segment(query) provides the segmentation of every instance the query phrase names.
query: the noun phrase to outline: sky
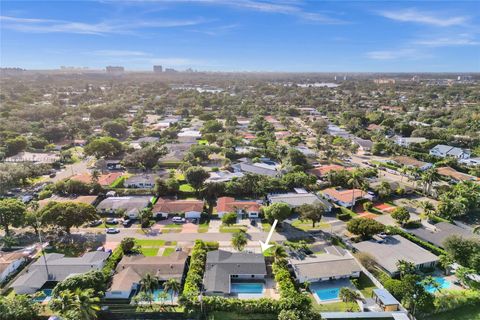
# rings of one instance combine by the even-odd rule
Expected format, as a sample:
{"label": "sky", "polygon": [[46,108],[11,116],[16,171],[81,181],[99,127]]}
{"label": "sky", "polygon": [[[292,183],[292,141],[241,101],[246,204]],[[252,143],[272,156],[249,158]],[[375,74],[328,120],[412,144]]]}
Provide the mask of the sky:
{"label": "sky", "polygon": [[0,4],[0,66],[5,67],[20,67],[28,69],[57,69],[61,66],[89,67],[95,69],[103,69],[109,65],[120,65],[129,70],[152,70],[152,64],[181,70],[189,68],[201,71],[279,71],[302,72],[480,72],[480,1],[420,1],[398,0],[379,1],[265,0],[162,0],[44,1],[2,0]]}

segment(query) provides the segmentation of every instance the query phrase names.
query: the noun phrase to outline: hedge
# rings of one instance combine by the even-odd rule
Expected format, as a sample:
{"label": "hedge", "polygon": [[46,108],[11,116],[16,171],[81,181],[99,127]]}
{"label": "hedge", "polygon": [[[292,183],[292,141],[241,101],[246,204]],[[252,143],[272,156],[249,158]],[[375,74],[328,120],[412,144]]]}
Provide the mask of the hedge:
{"label": "hedge", "polygon": [[480,291],[472,290],[450,290],[446,291],[442,291],[442,293],[436,296],[434,301],[435,309],[434,313],[444,312],[462,307],[469,305],[476,305],[480,304]]}
{"label": "hedge", "polygon": [[120,176],[112,183],[111,183],[109,187],[112,188],[124,188],[124,186],[125,176]]}
{"label": "hedge", "polygon": [[427,242],[422,240],[415,236],[397,227],[391,226],[389,226],[388,229],[391,233],[400,235],[405,238],[411,241],[429,251],[438,256],[441,255],[446,255],[447,253],[446,251],[431,244]]}
{"label": "hedge", "polygon": [[103,273],[106,278],[109,278],[113,273],[118,263],[119,263],[123,256],[123,251],[121,247],[122,246],[118,246],[112,253],[108,259],[102,270]]}

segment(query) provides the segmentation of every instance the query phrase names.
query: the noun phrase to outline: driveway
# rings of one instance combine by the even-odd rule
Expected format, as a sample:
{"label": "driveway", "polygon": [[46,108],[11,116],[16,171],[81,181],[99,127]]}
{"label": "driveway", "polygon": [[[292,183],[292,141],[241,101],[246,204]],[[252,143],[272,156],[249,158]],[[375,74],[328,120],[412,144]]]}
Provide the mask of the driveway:
{"label": "driveway", "polygon": [[198,231],[198,225],[191,223],[185,223],[184,225],[183,223],[182,229],[180,233],[197,233]]}

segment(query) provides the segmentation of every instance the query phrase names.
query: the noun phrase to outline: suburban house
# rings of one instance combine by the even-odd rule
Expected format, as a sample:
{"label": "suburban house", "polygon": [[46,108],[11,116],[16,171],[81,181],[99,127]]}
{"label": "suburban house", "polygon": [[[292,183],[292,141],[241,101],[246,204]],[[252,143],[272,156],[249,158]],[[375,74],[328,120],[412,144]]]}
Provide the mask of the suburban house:
{"label": "suburban house", "polygon": [[130,145],[132,147],[137,150],[142,148],[142,146],[148,144],[155,143],[159,141],[159,138],[157,137],[143,137],[141,138],[140,138],[131,142]]}
{"label": "suburban house", "polygon": [[420,161],[414,158],[406,156],[397,156],[392,158],[392,161],[400,165],[410,168],[417,168],[423,171],[428,169],[432,167],[432,163],[431,163]]}
{"label": "suburban house", "polygon": [[44,199],[38,201],[39,207],[40,208],[42,208],[50,202],[70,202],[87,204],[92,205],[94,204],[97,198],[97,196],[93,195],[91,196],[79,196],[75,198],[66,197],[54,196]]}
{"label": "suburban house", "polygon": [[433,228],[428,228],[422,227],[414,229],[408,229],[408,232],[420,238],[421,239],[439,247],[443,247],[444,241],[450,236],[455,235],[460,236],[465,239],[476,239],[480,241],[480,236],[475,234],[470,230],[465,229],[448,222],[439,222],[434,225]]}
{"label": "suburban house", "polygon": [[358,148],[364,152],[370,152],[371,148],[373,147],[373,143],[372,141],[359,138],[354,138],[353,141],[360,147]]}
{"label": "suburban house", "polygon": [[277,170],[277,165],[266,162],[262,162],[254,163],[246,159],[239,163],[232,165],[235,172],[242,172],[255,174],[264,175],[272,177],[277,177],[282,173]]}
{"label": "suburban house", "polygon": [[14,273],[22,264],[28,260],[28,254],[21,251],[17,251],[13,252],[0,252],[0,283],[4,282],[10,274]]}
{"label": "suburban house", "polygon": [[455,182],[468,181],[476,181],[478,177],[460,172],[450,167],[441,167],[437,169],[438,174],[439,174],[450,179]]}
{"label": "suburban house", "polygon": [[[68,277],[73,275],[82,274],[94,270],[99,270],[105,265],[105,260],[109,257],[110,253],[102,251],[87,252],[81,257],[66,257],[62,254],[56,253],[49,253],[45,255],[45,260],[41,257],[35,262],[29,266],[25,273],[16,279],[12,286],[16,294],[29,294],[34,293],[40,289],[48,282],[59,282],[64,280]],[[46,261],[48,268],[48,274],[47,274],[45,262]]]}
{"label": "suburban house", "polygon": [[199,219],[204,208],[204,203],[200,200],[177,200],[165,198],[158,198],[158,199],[152,210],[154,217],[160,217],[167,218],[168,215],[185,214],[185,218],[189,218],[191,219],[195,218]]}
{"label": "suburban house", "polygon": [[111,159],[109,160],[105,160],[106,169],[111,170],[120,170],[122,169],[121,160],[119,159]]}
{"label": "suburban house", "polygon": [[[123,175],[123,173],[121,172],[111,172],[113,173],[102,174],[98,176],[98,183],[102,186],[108,186],[110,185]],[[87,184],[92,183],[94,180],[91,174],[87,172],[88,173],[80,173],[71,177],[70,180],[78,181]]]}
{"label": "suburban house", "polygon": [[147,207],[150,203],[150,197],[146,196],[125,196],[123,197],[109,197],[100,202],[97,207],[97,212],[107,214],[123,214],[128,216],[129,218],[136,219],[141,211]]}
{"label": "suburban house", "polygon": [[232,294],[231,285],[233,282],[245,280],[263,282],[267,274],[265,259],[262,254],[258,254],[242,252],[231,252],[220,250],[215,250],[207,253],[205,272],[203,281],[203,285],[206,295],[222,295],[227,296]]}
{"label": "suburban house", "polygon": [[373,289],[372,294],[374,301],[380,306],[383,311],[396,311],[400,309],[400,304],[387,289],[381,289],[375,288],[377,289]]}
{"label": "suburban house", "polygon": [[325,253],[316,255],[315,257],[307,257],[304,259],[290,259],[289,262],[299,283],[310,282],[308,283],[346,278],[357,278],[360,276],[361,268],[351,254],[346,250],[337,246],[330,246],[325,248]]}
{"label": "suburban house", "polygon": [[426,268],[435,267],[439,259],[437,256],[399,235],[386,236],[382,241],[370,240],[364,241],[357,243],[353,243],[353,247],[357,250],[372,255],[378,265],[393,277],[398,273],[397,261],[404,260],[413,263],[416,268]]}
{"label": "suburban house", "polygon": [[392,141],[393,140],[395,144],[405,147],[409,147],[411,144],[416,143],[422,143],[427,141],[427,139],[422,137],[409,137],[396,136],[392,137]]}
{"label": "suburban house", "polygon": [[8,157],[4,159],[5,162],[16,163],[21,163],[28,162],[40,164],[51,164],[60,161],[61,157],[55,153],[33,153],[24,151],[15,155]]}
{"label": "suburban house", "polygon": [[356,202],[364,199],[373,200],[373,196],[370,194],[360,189],[343,189],[329,188],[321,191],[324,197],[341,206],[348,207],[354,206]]}
{"label": "suburban house", "polygon": [[294,148],[301,152],[304,156],[309,157],[314,157],[316,156],[316,152],[313,150],[305,146],[298,146]]}
{"label": "suburban house", "polygon": [[124,186],[128,188],[153,188],[155,185],[155,181],[156,175],[152,174],[143,174],[139,175],[135,175],[131,177],[130,177],[124,181]]}
{"label": "suburban house", "polygon": [[190,148],[195,143],[191,142],[188,142],[184,143],[171,143],[165,144],[166,149],[167,147],[168,152],[167,154],[159,159],[160,162],[178,162],[182,161],[185,156],[185,155]]}
{"label": "suburban house", "polygon": [[278,194],[271,194],[267,195],[267,199],[270,204],[277,203],[284,203],[288,204],[292,208],[296,208],[302,205],[307,204],[313,205],[314,204],[319,204],[323,206],[327,212],[330,212],[332,208],[331,204],[327,201],[323,199],[312,193],[307,192],[305,189],[299,188],[294,188],[295,192]]}
{"label": "suburban house", "polygon": [[244,176],[245,175],[241,172],[232,172],[225,170],[221,170],[223,171],[211,171],[210,173],[210,177],[205,181],[206,183],[217,182],[226,182],[230,181],[235,178],[240,178]]}
{"label": "suburban house", "polygon": [[244,215],[246,215],[250,218],[258,218],[260,210],[261,205],[259,201],[247,200],[237,200],[232,197],[220,197],[217,201],[216,209],[219,217],[221,218],[226,213],[232,212],[236,212],[239,218],[243,218]]}
{"label": "suburban house", "polygon": [[182,283],[185,273],[188,254],[182,251],[173,253],[169,256],[150,256],[146,257],[142,255],[123,256],[116,269],[116,273],[113,277],[111,287],[105,292],[105,298],[110,299],[130,299],[140,288],[140,280],[148,273],[156,277],[162,282],[171,279],[175,279]]}
{"label": "suburban house", "polygon": [[334,171],[349,170],[349,168],[344,167],[340,165],[334,164],[330,164],[332,165],[324,165],[316,167],[312,169],[308,170],[308,173],[314,175],[318,178],[323,178],[327,177],[329,172]]}
{"label": "suburban house", "polygon": [[463,149],[457,147],[453,147],[439,144],[432,148],[429,152],[429,154],[435,156],[444,158],[447,157],[453,157],[459,159],[466,159],[470,158],[471,154],[469,150]]}

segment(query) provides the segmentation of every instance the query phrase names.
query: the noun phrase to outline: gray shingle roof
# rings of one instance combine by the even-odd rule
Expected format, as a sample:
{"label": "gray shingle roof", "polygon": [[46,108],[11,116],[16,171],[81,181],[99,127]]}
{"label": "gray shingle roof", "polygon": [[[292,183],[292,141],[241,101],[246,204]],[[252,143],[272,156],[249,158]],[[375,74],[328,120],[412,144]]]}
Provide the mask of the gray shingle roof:
{"label": "gray shingle roof", "polygon": [[265,260],[262,254],[246,253],[242,252],[236,253],[220,250],[207,252],[206,265],[204,279],[204,287],[206,292],[218,292],[227,294],[230,293],[230,279],[232,275],[266,275],[266,267]]}
{"label": "gray shingle roof", "polygon": [[292,207],[298,207],[304,204],[319,204],[323,205],[327,209],[331,207],[329,203],[325,200],[312,193],[286,193],[284,194],[272,194],[267,197],[271,203],[285,203]]}
{"label": "gray shingle roof", "polygon": [[113,210],[117,210],[121,209],[126,211],[126,213],[137,213],[146,207],[150,201],[150,197],[139,196],[137,197],[111,197],[107,198],[101,202],[97,207],[97,209]]}
{"label": "gray shingle roof", "polygon": [[398,270],[396,265],[399,260],[405,260],[413,263],[416,265],[438,261],[438,257],[410,241],[398,235],[386,237],[384,243],[377,243],[374,239],[353,244],[354,248],[361,252],[366,252],[370,254],[375,258],[376,262],[386,270],[392,274],[395,274]]}
{"label": "gray shingle roof", "polygon": [[85,273],[92,270],[101,268],[104,262],[111,253],[100,251],[86,253],[81,257],[64,257],[64,255],[56,253],[46,254],[45,257],[47,261],[49,275],[47,276],[44,259],[41,257],[28,268],[28,270],[15,281],[12,286],[15,290],[18,288],[31,288],[31,291],[35,291],[39,289],[48,281],[62,281],[72,275]]}
{"label": "gray shingle roof", "polygon": [[237,165],[240,169],[241,171],[246,172],[263,175],[271,176],[275,176],[280,175],[278,171],[263,167],[255,165],[255,164],[247,162],[242,162]]}
{"label": "gray shingle roof", "polygon": [[470,231],[457,226],[450,223],[444,222],[439,223],[435,224],[436,231],[430,230],[423,227],[416,229],[407,230],[408,232],[437,246],[442,247],[444,242],[446,238],[452,235],[457,235],[462,237],[466,239],[479,239],[480,241],[480,236],[475,235]]}

